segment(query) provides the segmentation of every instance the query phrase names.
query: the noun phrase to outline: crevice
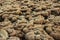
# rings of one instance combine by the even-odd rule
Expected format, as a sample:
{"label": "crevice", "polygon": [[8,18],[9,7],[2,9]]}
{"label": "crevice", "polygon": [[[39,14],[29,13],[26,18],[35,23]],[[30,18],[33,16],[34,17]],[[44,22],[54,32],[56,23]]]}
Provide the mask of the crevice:
{"label": "crevice", "polygon": [[51,14],[57,16],[59,16],[59,13],[57,11],[53,10],[51,10]]}
{"label": "crevice", "polygon": [[48,27],[46,26],[43,28],[48,35],[51,33],[48,33],[46,29]]}
{"label": "crevice", "polygon": [[22,38],[22,40],[26,40],[25,37],[25,33]]}
{"label": "crevice", "polygon": [[48,16],[44,16],[44,19],[48,19]]}
{"label": "crevice", "polygon": [[3,22],[4,21],[4,17],[3,19],[1,15],[0,18],[0,22]]}
{"label": "crevice", "polygon": [[11,23],[17,22],[15,21],[17,20],[12,20],[12,18],[11,18],[8,20],[12,22]]}

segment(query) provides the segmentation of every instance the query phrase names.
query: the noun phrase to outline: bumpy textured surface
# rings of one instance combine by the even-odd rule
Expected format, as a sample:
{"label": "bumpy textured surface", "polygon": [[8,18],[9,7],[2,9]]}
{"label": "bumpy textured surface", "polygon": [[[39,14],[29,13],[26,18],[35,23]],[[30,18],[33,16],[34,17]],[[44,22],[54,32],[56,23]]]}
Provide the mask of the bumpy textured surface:
{"label": "bumpy textured surface", "polygon": [[60,40],[60,0],[0,0],[0,40]]}

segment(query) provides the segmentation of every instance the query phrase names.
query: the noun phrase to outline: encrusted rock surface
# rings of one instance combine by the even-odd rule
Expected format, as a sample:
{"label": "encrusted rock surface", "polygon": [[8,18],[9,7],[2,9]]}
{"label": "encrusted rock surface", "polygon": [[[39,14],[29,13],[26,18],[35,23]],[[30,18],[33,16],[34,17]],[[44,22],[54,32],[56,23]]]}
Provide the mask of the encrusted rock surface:
{"label": "encrusted rock surface", "polygon": [[0,0],[0,40],[60,40],[60,0]]}

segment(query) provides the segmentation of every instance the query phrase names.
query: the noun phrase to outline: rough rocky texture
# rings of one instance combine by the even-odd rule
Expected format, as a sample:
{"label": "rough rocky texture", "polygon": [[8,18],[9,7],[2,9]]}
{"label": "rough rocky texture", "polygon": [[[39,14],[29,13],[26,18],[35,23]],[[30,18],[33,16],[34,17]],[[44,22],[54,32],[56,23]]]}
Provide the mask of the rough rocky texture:
{"label": "rough rocky texture", "polygon": [[60,40],[60,0],[0,0],[0,40]]}

